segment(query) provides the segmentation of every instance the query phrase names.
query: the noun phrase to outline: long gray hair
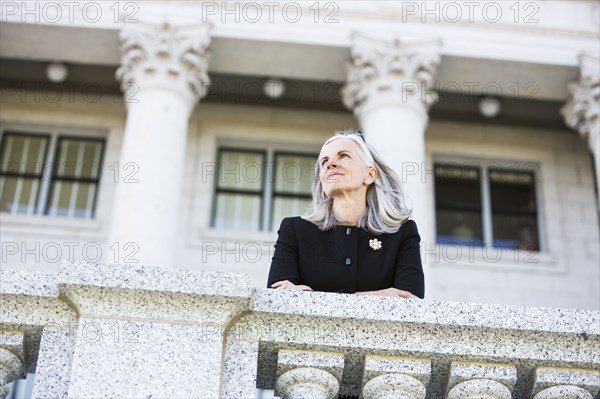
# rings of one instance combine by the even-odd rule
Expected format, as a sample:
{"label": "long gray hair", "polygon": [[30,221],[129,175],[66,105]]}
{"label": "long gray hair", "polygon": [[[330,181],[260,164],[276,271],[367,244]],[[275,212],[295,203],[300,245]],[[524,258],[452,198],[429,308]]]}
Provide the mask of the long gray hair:
{"label": "long gray hair", "polygon": [[[412,210],[406,207],[400,181],[396,173],[383,161],[374,148],[363,139],[362,134],[353,130],[338,131],[324,143],[323,147],[333,141],[340,139],[349,139],[355,142],[360,149],[360,155],[366,165],[376,169],[378,176],[374,182],[368,186],[366,196],[366,212],[358,219],[358,227],[363,227],[371,233],[377,235],[397,232],[403,222],[410,217]],[[333,213],[333,199],[325,194],[320,177],[321,166],[317,159],[312,187],[312,199],[311,208],[302,217],[318,226],[323,231],[331,229],[340,222]]]}

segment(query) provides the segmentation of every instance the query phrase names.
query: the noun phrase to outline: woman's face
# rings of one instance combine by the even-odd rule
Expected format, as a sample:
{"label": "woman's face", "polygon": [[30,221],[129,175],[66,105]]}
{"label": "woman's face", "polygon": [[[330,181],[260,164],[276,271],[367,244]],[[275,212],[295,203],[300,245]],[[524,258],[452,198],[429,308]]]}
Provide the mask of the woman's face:
{"label": "woman's face", "polygon": [[361,156],[360,148],[355,142],[350,139],[341,138],[330,142],[322,147],[319,157],[319,161],[320,171],[319,175],[325,195],[331,197],[341,192],[347,192],[359,190],[366,190],[368,186],[375,180],[376,174],[375,169],[367,165]]}

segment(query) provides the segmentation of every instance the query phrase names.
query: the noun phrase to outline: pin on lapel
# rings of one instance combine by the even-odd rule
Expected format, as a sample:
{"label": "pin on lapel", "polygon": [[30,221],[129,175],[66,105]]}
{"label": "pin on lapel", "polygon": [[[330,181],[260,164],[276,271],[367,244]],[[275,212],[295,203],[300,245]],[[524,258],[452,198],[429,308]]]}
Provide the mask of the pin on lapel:
{"label": "pin on lapel", "polygon": [[373,239],[369,240],[369,246],[374,250],[378,250],[382,248],[382,242],[375,238],[376,239]]}

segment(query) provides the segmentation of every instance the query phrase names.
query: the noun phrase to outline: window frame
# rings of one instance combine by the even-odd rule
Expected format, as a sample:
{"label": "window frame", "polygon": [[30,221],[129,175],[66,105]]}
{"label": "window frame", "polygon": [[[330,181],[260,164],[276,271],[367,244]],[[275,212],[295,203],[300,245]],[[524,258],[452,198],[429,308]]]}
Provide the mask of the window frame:
{"label": "window frame", "polygon": [[[256,153],[262,153],[264,156],[263,169],[263,178],[261,186],[262,193],[261,200],[261,212],[259,226],[259,230],[247,230],[254,234],[270,234],[276,231],[278,226],[273,225],[273,230],[271,227],[274,209],[273,204],[275,198],[282,193],[275,193],[275,176],[277,156],[285,155],[298,156],[307,156],[312,157],[316,160],[318,156],[318,150],[311,152],[308,148],[296,150],[290,149],[291,145],[277,143],[266,145],[260,145],[260,143],[244,143],[243,147],[239,145],[230,145],[226,143],[216,143],[216,156],[217,168],[213,181],[210,217],[208,221],[208,227],[211,229],[229,231],[242,231],[239,229],[229,229],[216,227],[215,223],[218,189],[218,180],[220,177],[220,168],[222,161],[222,151],[232,151]],[[297,195],[293,197],[299,198],[303,197],[310,198],[311,194],[305,195]]]}
{"label": "window frame", "polygon": [[216,158],[217,162],[217,168],[213,184],[211,210],[209,222],[209,228],[219,228],[215,226],[217,207],[217,199],[219,192],[228,193],[252,195],[260,195],[260,202],[259,231],[264,231],[264,213],[265,183],[264,177],[261,182],[261,188],[259,192],[253,192],[249,190],[221,189],[219,187],[219,182],[221,170],[220,168],[222,163],[222,154],[227,151],[236,152],[260,154],[263,155],[263,164],[262,162],[263,173],[266,169],[267,161],[267,150],[263,150],[251,148],[224,146],[218,146]]}
{"label": "window frame", "polygon": [[[42,168],[41,180],[35,208],[33,213],[2,213],[6,216],[18,218],[30,217],[50,219],[58,222],[63,220],[67,221],[90,222],[96,223],[98,219],[98,198],[101,187],[101,179],[103,172],[103,166],[108,148],[107,131],[86,127],[73,127],[38,125],[26,125],[7,123],[0,123],[0,146],[4,143],[4,134],[12,134],[26,136],[48,137],[48,142]],[[77,140],[101,141],[102,149],[99,159],[98,174],[93,202],[93,207],[90,218],[51,216],[46,211],[50,197],[50,189],[55,177],[55,160],[59,150],[59,142],[61,138]],[[52,168],[49,174],[47,169],[50,165]],[[5,148],[0,148],[1,152]]]}
{"label": "window frame", "polygon": [[[1,160],[5,150],[5,143],[4,139],[6,135],[10,135],[26,137],[46,138],[47,142],[42,162],[41,172],[39,175],[35,174],[16,172],[0,172],[0,179],[2,179],[6,176],[21,178],[26,178],[39,179],[40,181],[38,192],[35,201],[34,210],[31,214],[26,212],[25,215],[38,215],[41,208],[43,210],[45,206],[42,199],[42,194],[46,177],[44,176],[45,172],[45,167],[48,163],[48,160],[52,138],[51,134],[47,133],[38,133],[27,131],[22,132],[11,129],[0,129],[0,160]],[[23,215],[22,213],[14,212],[9,212],[8,215]]]}
{"label": "window frame", "polygon": [[275,176],[274,171],[276,168],[276,161],[279,156],[291,156],[310,157],[314,157],[314,165],[317,161],[318,153],[315,154],[306,152],[298,152],[287,150],[281,150],[275,149],[272,153],[272,161],[273,168],[271,168],[270,184],[271,192],[269,200],[269,214],[268,227],[267,231],[274,231],[277,227],[273,225],[273,229],[270,228],[273,223],[274,211],[274,201],[276,197],[291,198],[295,198],[312,199],[312,193],[304,194],[296,194],[289,192],[283,192],[275,193]]}
{"label": "window frame", "polygon": [[[533,172],[533,183],[534,195],[536,203],[536,213],[538,250],[533,253],[544,253],[548,252],[547,244],[545,238],[545,230],[543,214],[543,207],[540,183],[540,163],[534,160],[528,161],[517,159],[511,161],[489,158],[485,159],[481,158],[446,156],[435,156],[433,159],[433,207],[435,214],[435,239],[436,245],[445,245],[437,241],[437,204],[435,201],[436,196],[435,171],[435,165],[454,165],[462,167],[476,167],[478,171],[481,197],[482,239],[483,248],[491,245],[496,247],[494,243],[492,209],[491,187],[488,175],[491,168],[502,170],[515,170],[520,171]],[[533,170],[525,167],[524,166],[534,165]]]}

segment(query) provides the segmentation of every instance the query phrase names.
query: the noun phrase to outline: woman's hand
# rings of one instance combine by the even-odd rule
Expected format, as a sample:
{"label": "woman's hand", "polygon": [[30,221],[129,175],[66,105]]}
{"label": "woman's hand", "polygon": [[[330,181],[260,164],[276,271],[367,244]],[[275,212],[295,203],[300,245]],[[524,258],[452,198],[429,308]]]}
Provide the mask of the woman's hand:
{"label": "woman's hand", "polygon": [[418,299],[418,297],[407,291],[401,290],[392,287],[390,288],[374,291],[357,292],[354,294],[360,295],[381,296],[394,297],[411,298]]}
{"label": "woman's hand", "polygon": [[276,282],[271,285],[271,287],[279,290],[283,290],[304,291],[313,291],[311,287],[304,285],[296,285],[287,280],[282,281]]}

